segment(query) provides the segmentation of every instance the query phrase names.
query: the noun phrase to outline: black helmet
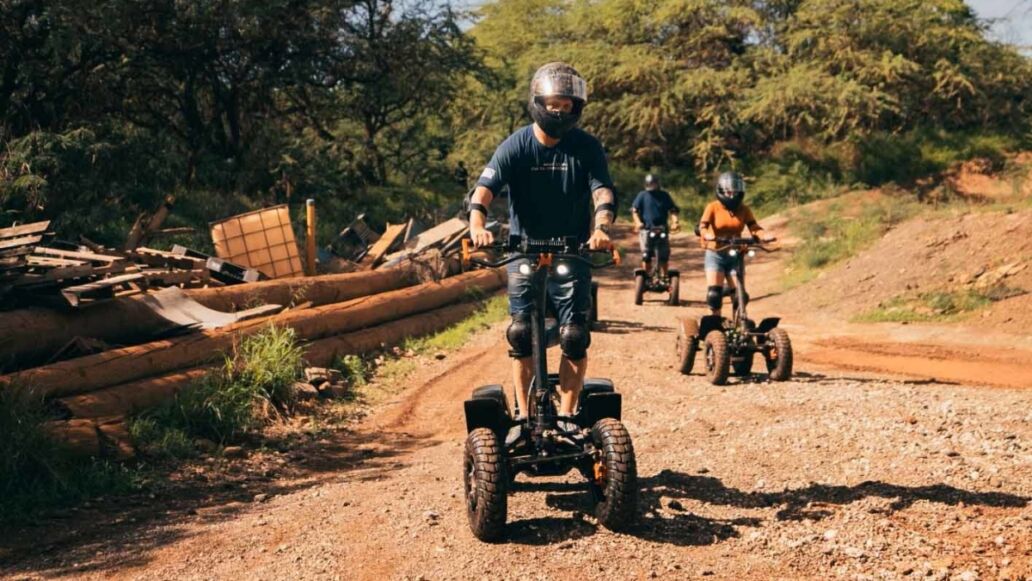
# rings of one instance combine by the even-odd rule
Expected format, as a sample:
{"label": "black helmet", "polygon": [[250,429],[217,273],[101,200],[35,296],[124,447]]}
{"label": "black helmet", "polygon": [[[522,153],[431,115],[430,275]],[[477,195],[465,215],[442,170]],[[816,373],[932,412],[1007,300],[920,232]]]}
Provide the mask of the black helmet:
{"label": "black helmet", "polygon": [[659,189],[660,185],[660,181],[657,175],[651,174],[646,174],[644,181],[644,185],[645,189],[650,191]]}
{"label": "black helmet", "polygon": [[732,212],[738,209],[744,199],[745,193],[745,183],[741,176],[735,172],[725,172],[720,175],[717,181],[716,190],[716,196],[723,206]]}
{"label": "black helmet", "polygon": [[[586,82],[572,66],[561,62],[553,62],[542,66],[535,72],[530,85],[530,97],[528,108],[532,118],[546,134],[553,138],[558,139],[577,124],[587,100],[587,91]],[[568,97],[573,101],[573,110],[569,112],[551,112],[546,108],[544,99],[551,96]]]}

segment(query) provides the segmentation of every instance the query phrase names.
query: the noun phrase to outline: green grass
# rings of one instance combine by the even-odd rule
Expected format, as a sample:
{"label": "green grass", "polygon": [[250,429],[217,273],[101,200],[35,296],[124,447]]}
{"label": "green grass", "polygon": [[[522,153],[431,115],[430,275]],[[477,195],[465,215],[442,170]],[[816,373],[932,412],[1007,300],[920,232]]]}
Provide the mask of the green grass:
{"label": "green grass", "polygon": [[147,455],[157,457],[187,457],[194,454],[194,439],[203,438],[221,444],[232,442],[266,424],[271,419],[270,410],[291,411],[294,401],[292,387],[303,369],[303,352],[292,329],[270,326],[261,332],[242,339],[233,356],[227,356],[222,367],[207,374],[200,380],[182,390],[172,402],[134,418],[130,425],[130,432],[138,448]]}
{"label": "green grass", "polygon": [[47,416],[41,401],[31,398],[15,387],[0,388],[0,524],[30,522],[39,511],[71,505],[94,496],[127,492],[137,486],[135,471],[115,463],[79,457],[68,452],[46,434],[44,427]]}
{"label": "green grass", "polygon": [[990,305],[994,302],[1021,294],[1025,291],[1004,286],[998,286],[986,290],[972,289],[927,292],[912,296],[904,296],[896,297],[854,318],[853,322],[946,322],[956,320]]}
{"label": "green grass", "polygon": [[506,295],[497,295],[485,299],[479,309],[469,317],[437,333],[423,337],[406,339],[400,345],[384,354],[366,357],[348,356],[341,358],[335,365],[348,378],[360,378],[356,387],[360,388],[359,400],[375,401],[380,397],[394,393],[403,378],[415,371],[419,365],[417,357],[456,350],[464,346],[473,335],[505,319],[508,315],[508,304]]}
{"label": "green grass", "polygon": [[842,201],[836,201],[830,204],[822,212],[797,210],[791,215],[790,227],[800,239],[800,244],[791,257],[782,278],[783,287],[790,288],[811,280],[822,270],[854,255],[875,242],[891,227],[914,215],[921,206],[916,202],[901,198],[866,203],[857,211],[846,208]]}

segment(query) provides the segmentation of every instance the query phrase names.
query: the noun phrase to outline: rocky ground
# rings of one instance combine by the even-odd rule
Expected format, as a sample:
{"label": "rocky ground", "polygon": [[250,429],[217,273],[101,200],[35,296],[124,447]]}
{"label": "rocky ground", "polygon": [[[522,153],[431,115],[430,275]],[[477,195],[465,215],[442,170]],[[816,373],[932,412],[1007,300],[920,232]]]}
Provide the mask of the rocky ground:
{"label": "rocky ground", "polygon": [[[598,526],[579,476],[530,480],[521,474],[509,503],[507,538],[501,544],[482,544],[470,534],[465,515],[460,476],[464,427],[461,403],[474,385],[508,381],[508,366],[500,328],[482,334],[442,361],[428,360],[398,386],[399,394],[354,425],[283,450],[243,451],[247,459],[202,462],[184,469],[177,485],[125,501],[112,500],[1,535],[0,576],[13,578],[248,579],[589,579],[689,578],[740,579],[1032,579],[1032,392],[1023,388],[943,383],[920,377],[875,375],[807,361],[804,348],[793,381],[773,384],[761,372],[723,387],[710,386],[701,375],[681,376],[673,370],[675,316],[698,316],[703,291],[690,241],[681,237],[675,251],[687,257],[683,308],[664,307],[657,294],[640,307],[631,305],[631,265],[601,275],[601,328],[593,334],[590,375],[612,378],[624,396],[625,422],[635,442],[640,483],[640,522],[628,533],[616,534]],[[753,269],[754,316],[781,314],[798,346],[830,339],[804,323],[805,305],[798,312],[769,309],[774,261]]]}

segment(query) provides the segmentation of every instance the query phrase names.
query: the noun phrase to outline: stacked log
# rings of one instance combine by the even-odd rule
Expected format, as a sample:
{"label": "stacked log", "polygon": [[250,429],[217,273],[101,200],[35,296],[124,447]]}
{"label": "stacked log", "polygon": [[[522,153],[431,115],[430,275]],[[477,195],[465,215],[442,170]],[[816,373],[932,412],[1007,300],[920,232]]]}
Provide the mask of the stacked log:
{"label": "stacked log", "polygon": [[[110,300],[85,309],[69,312],[40,308],[30,308],[0,313],[0,327],[4,332],[0,339],[0,369],[21,369],[44,363],[77,337],[96,339],[112,345],[131,345],[146,341],[174,326],[156,314],[136,296]],[[415,270],[409,265],[398,268],[366,272],[271,280],[242,285],[184,290],[185,294],[208,308],[223,311],[234,311],[262,304],[287,305],[306,302],[318,307],[407,287],[418,282]]]}
{"label": "stacked log", "polygon": [[[426,335],[456,323],[472,314],[477,308],[476,303],[461,303],[384,324],[362,330],[321,339],[305,345],[305,362],[314,366],[331,366],[337,358],[346,355],[358,355],[379,349],[384,346],[398,344],[406,338]],[[210,367],[197,367],[189,370],[131,382],[79,395],[56,399],[56,405],[74,418],[93,418],[123,414],[130,414],[155,407],[171,399],[182,389],[202,377],[209,371]]]}

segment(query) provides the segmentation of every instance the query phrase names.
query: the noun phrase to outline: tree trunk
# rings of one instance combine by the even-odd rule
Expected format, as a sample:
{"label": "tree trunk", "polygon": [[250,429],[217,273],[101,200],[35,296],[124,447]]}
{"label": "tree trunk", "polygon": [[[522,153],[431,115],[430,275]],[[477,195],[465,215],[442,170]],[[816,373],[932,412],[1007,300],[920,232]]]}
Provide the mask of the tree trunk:
{"label": "tree trunk", "polygon": [[[475,303],[461,303],[359,331],[321,339],[308,344],[305,349],[305,360],[310,365],[323,367],[332,366],[337,358],[346,355],[359,355],[378,350],[382,347],[400,344],[405,338],[421,336],[440,331],[472,314],[479,306]],[[144,379],[102,389],[85,394],[61,398],[55,401],[59,408],[77,418],[91,418],[119,415],[127,415],[158,406],[174,397],[177,392],[209,373],[210,367],[198,367],[190,370]]]}
{"label": "tree trunk", "polygon": [[502,270],[477,270],[437,282],[433,282],[340,303],[298,311],[290,311],[262,319],[243,321],[220,329],[108,351],[0,377],[0,385],[22,385],[41,396],[56,397],[90,392],[101,388],[204,364],[218,359],[243,337],[257,333],[271,324],[293,328],[300,340],[313,340],[358,330],[462,301],[473,291],[488,292],[501,287],[506,277]]}
{"label": "tree trunk", "polygon": [[[109,344],[125,346],[145,342],[174,327],[172,323],[158,316],[137,297],[126,297],[103,302],[88,308],[69,312],[40,308],[22,309],[0,313],[0,370],[22,369],[44,363],[77,337],[97,339]],[[409,286],[417,282],[413,270],[407,266],[376,271],[271,280],[241,285],[185,290],[185,294],[208,308],[227,312],[264,304],[288,305],[308,301],[317,306],[335,303]]]}

